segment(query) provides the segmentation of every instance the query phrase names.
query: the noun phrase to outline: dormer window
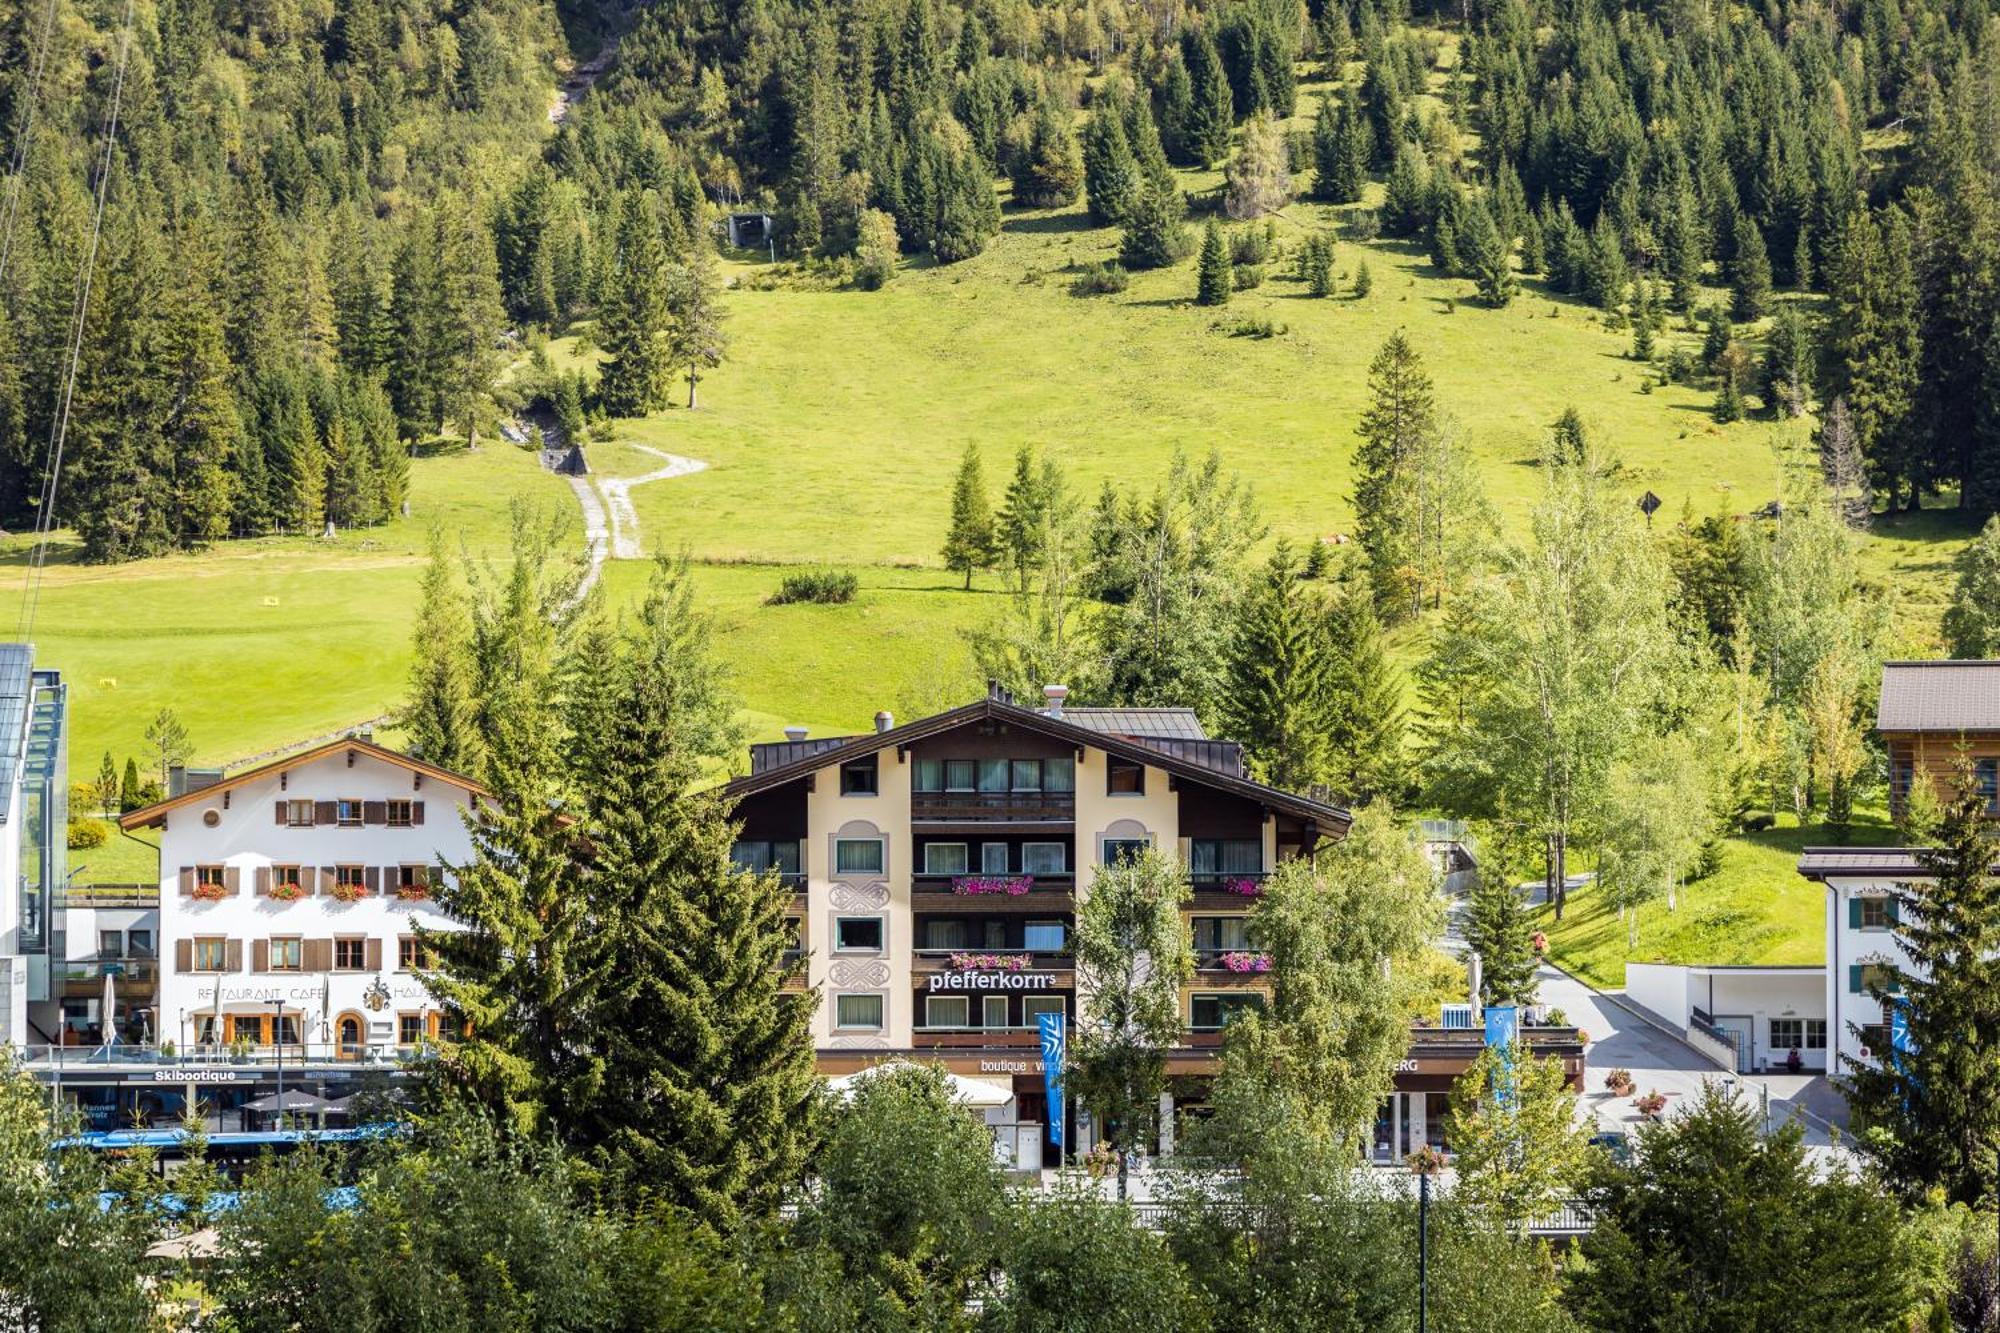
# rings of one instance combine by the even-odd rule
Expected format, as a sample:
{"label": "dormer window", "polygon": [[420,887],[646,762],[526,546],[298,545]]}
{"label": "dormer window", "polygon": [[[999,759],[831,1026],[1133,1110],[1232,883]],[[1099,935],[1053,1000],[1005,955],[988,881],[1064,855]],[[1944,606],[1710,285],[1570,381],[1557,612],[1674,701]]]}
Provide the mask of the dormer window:
{"label": "dormer window", "polygon": [[840,791],[842,796],[875,796],[878,791],[878,758],[872,755],[867,758],[853,761],[842,765],[840,771]]}

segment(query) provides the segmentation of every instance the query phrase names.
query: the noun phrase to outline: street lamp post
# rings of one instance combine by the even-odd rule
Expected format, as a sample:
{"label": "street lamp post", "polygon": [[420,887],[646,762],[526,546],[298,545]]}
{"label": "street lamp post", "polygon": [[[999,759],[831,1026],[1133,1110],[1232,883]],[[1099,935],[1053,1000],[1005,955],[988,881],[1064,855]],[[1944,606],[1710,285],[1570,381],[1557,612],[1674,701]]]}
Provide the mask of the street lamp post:
{"label": "street lamp post", "polygon": [[1427,1218],[1430,1197],[1430,1173],[1426,1171],[1419,1175],[1419,1257],[1420,1279],[1419,1333],[1427,1333],[1427,1293],[1428,1271]]}
{"label": "street lamp post", "polygon": [[282,1128],[284,1113],[283,1052],[283,1032],[282,1027],[284,1011],[282,998],[271,1002],[274,1008],[274,1019],[273,1036],[277,1059],[276,1077],[277,1081],[277,1126]]}

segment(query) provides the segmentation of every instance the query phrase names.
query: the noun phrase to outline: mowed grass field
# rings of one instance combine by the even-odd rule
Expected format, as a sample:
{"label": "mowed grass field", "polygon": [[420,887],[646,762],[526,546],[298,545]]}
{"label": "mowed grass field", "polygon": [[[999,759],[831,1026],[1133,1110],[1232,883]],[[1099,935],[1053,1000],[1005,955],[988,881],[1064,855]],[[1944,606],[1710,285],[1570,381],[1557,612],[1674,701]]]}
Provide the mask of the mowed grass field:
{"label": "mowed grass field", "polygon": [[[1274,535],[1311,539],[1348,531],[1356,423],[1365,403],[1367,365],[1384,338],[1403,328],[1421,351],[1505,530],[1519,535],[1539,485],[1538,454],[1549,422],[1571,404],[1624,464],[1623,486],[1663,497],[1663,524],[1682,511],[1744,513],[1778,494],[1803,430],[1762,420],[1717,426],[1705,390],[1642,387],[1625,330],[1532,284],[1503,312],[1474,305],[1468,283],[1439,276],[1415,246],[1389,241],[1338,244],[1339,298],[1312,300],[1277,257],[1264,284],[1216,311],[1193,306],[1194,264],[1135,276],[1127,293],[1086,299],[1069,294],[1074,269],[1114,255],[1116,232],[1092,228],[1081,208],[1010,212],[986,254],[948,269],[912,260],[884,292],[732,289],[724,298],[732,341],[727,363],[704,379],[699,413],[677,407],[617,427],[615,440],[588,447],[600,476],[638,476],[662,466],[641,444],[705,460],[708,470],[633,490],[646,550],[689,553],[753,733],[767,738],[793,722],[820,732],[866,728],[878,707],[906,716],[960,701],[978,686],[963,635],[1005,606],[991,575],[968,594],[937,563],[953,473],[966,443],[980,444],[996,502],[1021,443],[1060,459],[1087,500],[1101,481],[1149,489],[1177,447],[1199,457],[1212,448],[1253,483]],[[575,498],[528,453],[491,438],[479,448],[415,460],[409,518],[331,540],[269,539],[120,567],[79,566],[59,538],[32,630],[42,658],[72,681],[73,772],[93,776],[101,753],[144,755],[144,725],[162,705],[174,706],[193,735],[196,763],[234,763],[392,713],[413,655],[409,629],[430,521],[475,552],[504,551],[509,502],[521,496],[574,516]],[[1966,532],[1952,515],[1930,512],[1885,523],[1867,545],[1867,572],[1899,588],[1910,649],[1922,651],[1948,587],[1948,561]],[[1806,937],[1775,907],[1756,931],[1642,922],[1641,943],[1670,950],[1738,941],[1751,957],[1784,956]],[[1790,894],[1784,851],[1743,841],[1721,877],[1692,891],[1676,922],[1700,920],[1704,892]],[[787,564],[853,568],[861,591],[848,606],[767,606]],[[1299,202],[1276,221],[1280,246],[1340,221],[1339,210]],[[1581,957],[1610,954],[1581,899],[1565,927]],[[638,594],[644,562],[611,562],[604,589],[615,604]],[[22,586],[23,541],[0,543],[0,579]],[[1270,339],[1232,336],[1232,324],[1265,316],[1285,329]],[[550,344],[558,362],[582,360],[574,337]],[[1374,289],[1357,300],[1351,278],[1365,261]],[[1213,173],[1186,177],[1190,189],[1212,188]],[[1678,325],[1667,336],[1692,345],[1698,335]],[[757,266],[730,262],[736,280]]]}

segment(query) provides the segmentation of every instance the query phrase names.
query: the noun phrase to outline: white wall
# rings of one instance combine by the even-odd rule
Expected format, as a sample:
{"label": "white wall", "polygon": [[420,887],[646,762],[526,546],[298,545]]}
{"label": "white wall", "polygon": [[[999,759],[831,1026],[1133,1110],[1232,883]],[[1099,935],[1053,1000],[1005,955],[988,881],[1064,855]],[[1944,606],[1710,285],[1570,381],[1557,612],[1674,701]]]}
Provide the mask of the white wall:
{"label": "white wall", "polygon": [[1858,897],[1879,897],[1895,892],[1895,882],[1883,879],[1843,879],[1827,881],[1827,968],[1823,1006],[1829,1018],[1830,1042],[1848,1059],[1865,1059],[1860,1038],[1849,1030],[1849,1025],[1869,1025],[1884,1022],[1883,1006],[1867,994],[1854,992],[1852,970],[1857,964],[1888,963],[1908,971],[1913,966],[1890,928],[1852,926],[1849,902]]}
{"label": "white wall", "polygon": [[[418,923],[436,930],[452,923],[432,901],[400,901],[389,888],[350,905],[316,893],[290,903],[255,894],[256,869],[274,864],[379,866],[469,860],[470,842],[461,817],[468,792],[361,751],[339,750],[314,762],[190,802],[169,812],[161,837],[160,1038],[184,1043],[192,1037],[194,1015],[212,1011],[220,981],[223,1012],[271,1014],[273,999],[305,1014],[308,1043],[332,1039],[320,1026],[323,1007],[330,1018],[351,1010],[365,1017],[370,1044],[393,1042],[397,1013],[437,1009],[414,974],[398,970],[397,941]],[[381,941],[382,967],[370,971],[255,973],[253,941],[281,935],[316,939],[356,935]],[[413,827],[286,827],[276,820],[278,800],[342,800],[422,800],[425,822]],[[182,972],[176,969],[177,943],[199,936],[218,936],[242,941],[242,969],[221,975]],[[220,864],[238,871],[239,889],[233,897],[205,903],[180,892],[180,868]],[[380,981],[390,998],[378,1011],[368,1008],[366,995]]]}
{"label": "white wall", "polygon": [[1628,998],[1676,1026],[1686,1028],[1689,1020],[1689,968],[1681,965],[1627,963],[1625,994]]}

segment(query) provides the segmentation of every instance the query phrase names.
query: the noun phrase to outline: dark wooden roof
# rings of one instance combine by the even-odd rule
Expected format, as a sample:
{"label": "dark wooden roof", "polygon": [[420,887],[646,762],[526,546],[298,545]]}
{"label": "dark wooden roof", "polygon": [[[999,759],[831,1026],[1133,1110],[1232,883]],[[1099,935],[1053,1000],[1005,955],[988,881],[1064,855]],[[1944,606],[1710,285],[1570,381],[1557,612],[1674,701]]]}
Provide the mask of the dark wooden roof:
{"label": "dark wooden roof", "polygon": [[1832,877],[1870,877],[1874,878],[1921,877],[1929,874],[1918,858],[1920,849],[1905,847],[1871,847],[1832,846],[1803,848],[1797,871],[1807,879],[1822,880]]}
{"label": "dark wooden roof", "polygon": [[1933,661],[1892,661],[1884,664],[1877,722],[1878,731],[1889,733],[1929,732],[1955,734],[1966,732],[2000,732],[2000,660],[1937,660]]}
{"label": "dark wooden roof", "polygon": [[[1235,770],[1216,767],[1192,757],[1121,735],[1097,730],[1070,720],[1071,709],[1058,718],[991,697],[882,732],[798,744],[804,752],[782,762],[768,762],[758,769],[754,749],[775,751],[793,743],[753,748],[753,773],[730,781],[725,791],[735,800],[799,780],[819,770],[983,721],[1006,723],[1076,745],[1097,748],[1117,758],[1150,765],[1179,777],[1253,800],[1331,832],[1344,834],[1351,815],[1339,806],[1249,780]],[[1234,745],[1228,742],[1207,742],[1212,745]]]}

